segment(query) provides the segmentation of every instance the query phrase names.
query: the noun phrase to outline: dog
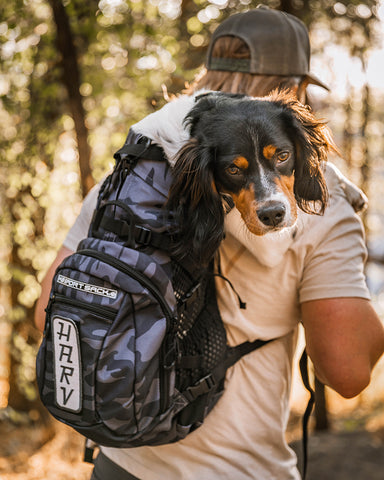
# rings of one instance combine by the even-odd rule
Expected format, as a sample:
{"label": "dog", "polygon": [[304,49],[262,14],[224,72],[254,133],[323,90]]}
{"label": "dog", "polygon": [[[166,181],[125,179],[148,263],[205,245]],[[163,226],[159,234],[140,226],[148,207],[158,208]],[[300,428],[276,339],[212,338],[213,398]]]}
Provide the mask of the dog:
{"label": "dog", "polygon": [[176,253],[181,256],[193,255],[201,264],[208,264],[224,238],[224,220],[226,212],[233,206],[238,209],[247,228],[253,235],[263,235],[292,226],[296,223],[298,207],[306,213],[322,215],[329,199],[321,165],[326,160],[328,151],[337,149],[324,122],[316,119],[309,108],[300,103],[293,94],[286,91],[275,91],[270,96],[257,98],[243,95],[214,92],[197,96],[195,104],[184,119],[185,127],[189,130],[190,138],[177,154],[173,170],[173,180],[169,195],[168,206],[173,211],[179,231]]}

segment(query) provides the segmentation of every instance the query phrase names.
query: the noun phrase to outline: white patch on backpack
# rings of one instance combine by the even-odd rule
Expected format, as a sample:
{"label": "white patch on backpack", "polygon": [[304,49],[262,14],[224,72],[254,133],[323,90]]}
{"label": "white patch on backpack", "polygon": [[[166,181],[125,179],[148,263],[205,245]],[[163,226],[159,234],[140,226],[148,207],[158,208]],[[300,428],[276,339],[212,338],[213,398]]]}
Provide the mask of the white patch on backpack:
{"label": "white patch on backpack", "polygon": [[81,369],[81,361],[79,341],[79,333],[75,322],[69,319],[56,316],[52,320],[52,336],[53,342],[54,364],[55,400],[56,405],[63,409],[74,412],[80,412],[82,408]]}
{"label": "white patch on backpack", "polygon": [[110,289],[103,287],[79,281],[65,276],[60,274],[57,278],[57,282],[67,287],[83,291],[89,293],[102,296],[116,300],[118,291],[113,289]]}

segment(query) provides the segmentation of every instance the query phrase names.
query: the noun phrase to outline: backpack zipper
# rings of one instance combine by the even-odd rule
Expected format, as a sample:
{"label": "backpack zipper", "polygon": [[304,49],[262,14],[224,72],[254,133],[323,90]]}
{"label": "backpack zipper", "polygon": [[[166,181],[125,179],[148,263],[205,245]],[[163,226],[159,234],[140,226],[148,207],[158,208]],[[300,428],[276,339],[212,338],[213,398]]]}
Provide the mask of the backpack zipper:
{"label": "backpack zipper", "polygon": [[76,299],[69,298],[61,294],[56,293],[52,297],[53,304],[56,301],[68,305],[76,307],[77,306],[106,319],[106,320],[113,321],[116,316],[116,312],[112,311],[109,307],[99,305],[95,305]]}
{"label": "backpack zipper", "polygon": [[[160,305],[165,316],[166,322],[166,330],[160,356],[160,361],[162,368],[160,370],[160,410],[163,412],[167,407],[169,401],[167,379],[164,370],[169,370],[175,362],[175,356],[169,355],[169,341],[167,341],[168,334],[171,328],[176,324],[174,315],[161,293],[153,283],[143,274],[124,262],[106,253],[96,251],[89,249],[85,249],[77,251],[78,254],[91,257],[104,262],[124,273],[128,274],[146,288],[155,298]],[[171,358],[171,363],[167,366],[166,359]]]}

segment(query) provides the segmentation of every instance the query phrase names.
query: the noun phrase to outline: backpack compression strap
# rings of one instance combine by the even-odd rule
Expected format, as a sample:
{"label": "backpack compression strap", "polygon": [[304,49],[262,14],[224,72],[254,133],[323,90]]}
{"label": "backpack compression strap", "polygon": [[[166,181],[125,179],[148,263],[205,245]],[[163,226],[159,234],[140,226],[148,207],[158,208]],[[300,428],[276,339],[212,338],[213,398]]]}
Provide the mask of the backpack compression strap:
{"label": "backpack compression strap", "polygon": [[[123,202],[119,200],[112,200],[104,203],[100,208],[95,211],[92,223],[92,236],[96,238],[103,238],[102,229],[116,234],[121,238],[126,240],[126,245],[135,248],[135,244],[146,246],[151,246],[158,249],[169,251],[171,246],[172,237],[165,233],[157,233],[141,225],[138,220],[129,207]],[[127,215],[128,221],[118,220],[105,215],[105,209],[110,206],[115,207],[119,207],[126,211]]]}

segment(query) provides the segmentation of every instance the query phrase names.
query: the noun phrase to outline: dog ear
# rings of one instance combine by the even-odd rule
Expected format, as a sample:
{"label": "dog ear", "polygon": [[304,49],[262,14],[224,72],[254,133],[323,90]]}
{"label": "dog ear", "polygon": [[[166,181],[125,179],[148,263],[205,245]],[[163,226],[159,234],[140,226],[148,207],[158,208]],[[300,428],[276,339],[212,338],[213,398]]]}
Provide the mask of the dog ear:
{"label": "dog ear", "polygon": [[[187,115],[184,120],[184,125],[189,131],[191,137],[197,137],[197,131],[196,133],[198,123],[204,120],[216,107],[219,96],[218,92],[207,92],[196,96],[194,105]],[[199,129],[201,135],[204,131],[204,129]]]}
{"label": "dog ear", "polygon": [[178,229],[178,239],[175,254],[182,257],[192,254],[197,261],[207,265],[213,256],[224,235],[224,211],[221,198],[214,183],[213,168],[214,153],[207,147],[202,147],[196,138],[192,138],[179,152],[173,171],[173,180],[171,186],[167,206],[173,212]]}
{"label": "dog ear", "polygon": [[337,148],[332,138],[330,131],[324,122],[315,118],[310,108],[300,103],[293,94],[285,92],[274,92],[271,96],[271,100],[275,101],[287,109],[291,120],[288,124],[289,128],[293,129],[292,134],[295,144],[296,152],[294,192],[298,205],[304,212],[322,214],[327,204],[328,198],[328,192],[321,166],[327,159],[328,152],[332,150],[338,153]]}
{"label": "dog ear", "polygon": [[327,161],[327,156],[330,146],[326,132],[326,127],[323,123],[316,120],[307,110],[301,108],[295,110],[295,116],[299,122],[299,126],[296,130],[295,141],[296,152],[294,193],[299,207],[305,212],[323,214],[328,201],[328,192],[324,176],[321,168],[321,164]]}

